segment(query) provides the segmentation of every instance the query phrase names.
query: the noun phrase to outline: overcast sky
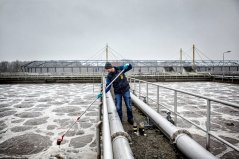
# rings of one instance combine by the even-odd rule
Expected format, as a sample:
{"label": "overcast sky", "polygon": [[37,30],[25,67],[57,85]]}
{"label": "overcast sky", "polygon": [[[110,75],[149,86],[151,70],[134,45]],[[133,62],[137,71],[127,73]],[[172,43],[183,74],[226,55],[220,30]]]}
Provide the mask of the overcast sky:
{"label": "overcast sky", "polygon": [[210,59],[221,60],[224,52],[230,50],[231,53],[225,55],[225,59],[234,59],[239,60],[239,0],[0,0],[0,61],[27,60],[75,60],[88,59],[93,56],[108,43],[110,47],[117,51],[123,58],[130,59],[168,60],[179,59],[180,55],[179,50],[183,48],[183,59],[189,59],[192,54],[192,45],[195,44],[198,49],[203,53],[200,56],[196,53],[196,60],[206,59],[203,54]]}

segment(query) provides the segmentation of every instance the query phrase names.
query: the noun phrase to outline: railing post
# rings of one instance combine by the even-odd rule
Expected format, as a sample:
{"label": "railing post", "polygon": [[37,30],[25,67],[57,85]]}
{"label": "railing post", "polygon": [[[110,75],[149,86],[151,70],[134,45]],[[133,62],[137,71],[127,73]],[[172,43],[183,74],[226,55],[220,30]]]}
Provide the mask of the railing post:
{"label": "railing post", "polygon": [[206,133],[206,149],[209,149],[210,147],[210,133],[209,135],[210,129],[210,123],[211,109],[211,102],[208,98],[207,101],[207,115],[206,128],[207,132]]}
{"label": "railing post", "polygon": [[157,86],[157,111],[159,114],[159,86]]}
{"label": "railing post", "polygon": [[93,95],[94,93],[94,68],[93,70]]}
{"label": "railing post", "polygon": [[174,94],[174,118],[175,126],[177,126],[177,114],[176,116],[177,110],[177,92],[175,89]]}
{"label": "railing post", "polygon": [[140,99],[141,92],[141,88],[140,79],[139,81],[139,97]]}
{"label": "railing post", "polygon": [[148,104],[148,82],[146,82],[146,101]]}
{"label": "railing post", "polygon": [[136,90],[136,81],[134,77],[134,90]]}

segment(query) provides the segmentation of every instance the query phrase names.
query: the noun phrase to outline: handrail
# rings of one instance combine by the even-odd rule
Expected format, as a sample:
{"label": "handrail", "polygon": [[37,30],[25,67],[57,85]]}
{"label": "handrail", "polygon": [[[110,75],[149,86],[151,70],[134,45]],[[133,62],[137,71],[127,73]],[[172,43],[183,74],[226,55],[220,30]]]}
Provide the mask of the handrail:
{"label": "handrail", "polygon": [[155,83],[149,82],[142,80],[134,78],[129,77],[129,79],[136,79],[134,80],[139,81],[144,83],[148,83],[153,85],[158,86],[162,88],[163,88],[175,91],[186,94],[194,96],[205,99],[209,99],[208,100],[223,104],[237,108],[239,108],[239,104],[232,103],[230,102],[226,102],[218,99],[212,98],[197,94],[184,91],[177,89],[172,88],[160,85]]}
{"label": "handrail", "polygon": [[[223,139],[217,136],[210,132],[208,132],[208,133],[222,142],[226,144],[232,148],[238,151],[239,151],[239,149],[230,143]],[[201,127],[189,120],[184,117],[178,113],[173,112],[175,114],[188,122],[204,132],[207,133],[207,129],[206,131],[205,129]],[[160,104],[159,105],[163,107],[171,112],[172,112],[172,111],[164,105]],[[156,103],[156,101],[152,100],[154,99],[148,98],[151,100]]]}
{"label": "handrail", "polygon": [[196,159],[216,159],[216,157],[211,153],[204,148],[190,137],[191,136],[189,132],[183,129],[178,128],[162,116],[155,111],[133,94],[131,93],[132,102],[146,115],[152,119],[155,123],[156,126],[173,142],[177,147],[187,158]]}
{"label": "handrail", "polygon": [[[239,151],[239,148],[230,143],[218,136],[214,134],[210,131],[210,116],[211,112],[210,111],[211,105],[211,101],[226,105],[226,106],[230,106],[235,108],[239,108],[239,105],[231,102],[228,102],[213,98],[208,97],[201,95],[180,90],[164,86],[150,82],[130,77],[129,78],[131,84],[133,79],[134,85],[134,91],[136,91],[135,88],[135,83],[138,82],[139,84],[139,97],[141,93],[141,88],[140,83],[146,83],[146,88],[148,88],[148,84],[150,84],[156,86],[157,86],[157,96],[159,95],[158,91],[158,87],[160,87],[166,89],[171,90],[175,92],[174,101],[175,99],[176,103],[174,103],[174,110],[177,110],[177,92],[178,92],[189,95],[207,100],[207,118],[206,129],[203,128],[195,124],[181,115],[176,111],[172,111],[165,106],[159,103],[158,96],[157,98],[157,102],[151,99],[153,101],[159,106],[161,106],[174,113],[177,120],[177,116],[178,116],[187,121],[199,129],[203,131],[207,134],[207,140],[206,147],[209,148],[210,146],[210,135],[237,151]],[[150,99],[148,96],[148,90],[146,90],[146,92],[147,102],[149,98]]]}
{"label": "handrail", "polygon": [[0,77],[12,77],[17,76],[17,77],[21,76],[25,77],[26,76],[30,76],[28,77],[35,76],[49,77],[60,76],[58,77],[67,76],[71,77],[74,76],[72,77],[77,76],[75,77],[80,76],[101,76],[102,74],[101,72],[89,73],[30,73],[20,72],[18,73],[0,73]]}

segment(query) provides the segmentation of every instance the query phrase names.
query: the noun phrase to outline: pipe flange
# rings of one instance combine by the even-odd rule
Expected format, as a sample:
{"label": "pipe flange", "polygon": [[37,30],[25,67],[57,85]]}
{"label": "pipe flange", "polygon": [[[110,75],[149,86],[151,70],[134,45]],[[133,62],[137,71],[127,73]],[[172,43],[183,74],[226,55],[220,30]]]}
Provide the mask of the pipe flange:
{"label": "pipe flange", "polygon": [[175,143],[176,137],[181,134],[185,134],[191,137],[192,139],[192,136],[189,131],[188,131],[184,129],[180,129],[176,131],[176,133],[175,131],[171,137],[172,144],[173,143]]}
{"label": "pipe flange", "polygon": [[116,137],[121,136],[123,136],[128,139],[129,142],[132,142],[132,140],[129,134],[125,132],[115,132],[115,133],[111,135],[111,140],[113,141]]}

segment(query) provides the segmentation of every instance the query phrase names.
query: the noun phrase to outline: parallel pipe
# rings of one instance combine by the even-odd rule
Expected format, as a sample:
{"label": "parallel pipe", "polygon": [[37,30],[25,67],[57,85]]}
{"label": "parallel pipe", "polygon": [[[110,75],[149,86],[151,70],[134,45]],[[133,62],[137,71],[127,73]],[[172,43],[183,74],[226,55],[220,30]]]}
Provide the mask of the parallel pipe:
{"label": "parallel pipe", "polygon": [[[97,154],[97,159],[101,159],[101,146],[100,141],[101,143],[100,134],[102,131],[102,121],[101,116],[102,118],[102,112],[103,100],[104,99],[100,98],[101,103],[99,108],[98,111],[98,119],[99,121],[96,126],[96,138]],[[101,89],[103,89],[102,86]]]}
{"label": "parallel pipe", "polygon": [[196,159],[200,159],[204,158],[211,159],[216,159],[216,157],[205,149],[199,144],[186,134],[187,133],[186,131],[182,131],[178,128],[176,127],[155,111],[142,101],[136,97],[132,92],[131,94],[131,98],[134,104],[142,111],[153,120],[156,124],[166,136],[173,140],[178,148],[183,154],[189,158]]}
{"label": "parallel pipe", "polygon": [[101,154],[100,139],[100,135],[101,129],[102,121],[99,121],[96,126],[96,140],[97,154],[97,159],[101,159]]}
{"label": "parallel pipe", "polygon": [[118,115],[114,101],[110,92],[110,90],[107,94],[107,103],[109,116],[109,120],[111,133],[112,140],[113,152],[114,159],[134,159],[133,154],[130,147],[129,142],[130,137],[129,136],[124,130],[120,119]]}
{"label": "parallel pipe", "polygon": [[[102,90],[103,94],[103,153],[104,159],[113,159],[112,144],[111,140],[109,124],[108,115],[107,105],[106,100],[105,87],[103,86],[103,92]],[[105,85],[105,81],[103,77],[103,83],[104,83],[103,85]]]}

